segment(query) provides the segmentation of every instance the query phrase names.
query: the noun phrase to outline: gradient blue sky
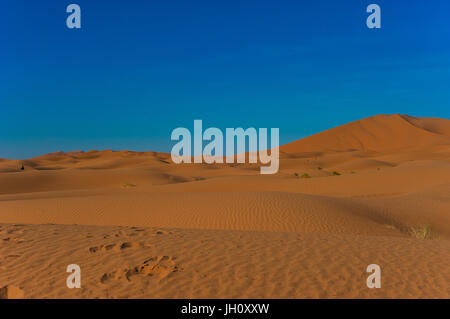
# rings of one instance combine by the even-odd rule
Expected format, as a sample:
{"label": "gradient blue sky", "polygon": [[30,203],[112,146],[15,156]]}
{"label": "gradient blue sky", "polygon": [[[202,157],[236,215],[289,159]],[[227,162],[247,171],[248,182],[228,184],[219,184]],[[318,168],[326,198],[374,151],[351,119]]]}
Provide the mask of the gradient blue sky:
{"label": "gradient blue sky", "polygon": [[[0,158],[25,158],[60,150],[123,149],[169,151],[174,143],[170,141],[171,130],[179,126],[192,128],[194,119],[202,119],[205,127],[279,127],[282,144],[344,123],[380,113],[393,113],[450,118],[450,1],[379,1],[348,0],[306,1],[210,1],[117,1],[105,0],[39,1],[7,0],[0,3]],[[366,27],[366,6],[371,3],[380,4],[382,12],[382,29],[372,31]],[[71,30],[66,27],[66,6],[71,3],[80,4],[82,11],[82,30]]]}

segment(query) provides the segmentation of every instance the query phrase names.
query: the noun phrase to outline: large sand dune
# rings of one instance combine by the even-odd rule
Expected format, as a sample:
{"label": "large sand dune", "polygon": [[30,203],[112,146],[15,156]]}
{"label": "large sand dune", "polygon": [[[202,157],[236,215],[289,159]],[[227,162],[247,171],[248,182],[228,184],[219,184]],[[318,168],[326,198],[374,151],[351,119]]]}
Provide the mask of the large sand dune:
{"label": "large sand dune", "polygon": [[[58,152],[22,161],[0,160],[0,288],[7,285],[21,288],[26,298],[119,297],[157,298],[248,298],[343,298],[398,297],[450,298],[450,120],[435,118],[419,118],[403,115],[378,115],[328,130],[281,147],[280,172],[275,175],[260,175],[258,165],[242,164],[237,165],[173,164],[168,153],[120,151]],[[369,289],[366,285],[366,266],[374,262],[382,267],[382,289]],[[75,263],[82,268],[82,289],[66,288],[66,266]]]}
{"label": "large sand dune", "polygon": [[394,114],[396,115],[379,115],[367,118],[346,124],[285,145],[282,150],[288,153],[319,151],[325,151],[329,150],[338,151],[362,150],[365,151],[386,151],[397,150],[412,147],[417,147],[433,145],[448,145],[450,142],[450,120],[437,118],[418,118],[405,115]]}

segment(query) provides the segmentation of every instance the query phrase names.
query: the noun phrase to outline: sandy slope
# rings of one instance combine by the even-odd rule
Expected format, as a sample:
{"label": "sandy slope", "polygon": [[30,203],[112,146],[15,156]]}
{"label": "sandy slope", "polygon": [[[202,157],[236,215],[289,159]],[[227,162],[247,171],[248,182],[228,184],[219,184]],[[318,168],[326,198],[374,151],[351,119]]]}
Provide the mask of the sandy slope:
{"label": "sandy slope", "polygon": [[[24,171],[16,160],[0,160],[0,288],[7,285],[19,287],[27,298],[93,297],[196,298],[234,297],[275,298],[405,297],[450,298],[450,120],[434,118],[417,118],[404,115],[380,115],[344,125],[281,147],[280,173],[273,175],[260,175],[258,165],[174,165],[167,154],[150,152],[100,151],[49,154],[24,161]],[[82,289],[71,290],[66,287],[66,265],[78,263],[82,270]],[[365,268],[373,262],[382,267],[382,289],[367,289]],[[417,239],[425,225],[430,225],[430,239]],[[309,174],[310,178],[300,178],[303,173]],[[334,170],[342,175],[332,177]]]}
{"label": "sandy slope", "polygon": [[[1,229],[11,240],[0,245],[0,252],[4,257],[0,265],[2,270],[1,281],[23,287],[27,297],[69,298],[73,297],[156,298],[279,298],[406,297],[448,297],[449,264],[450,244],[444,240],[419,240],[406,237],[374,236],[365,236],[346,234],[320,234],[218,230],[202,230],[90,226],[56,225],[21,225],[3,224]],[[66,276],[65,269],[69,263],[78,263],[82,270],[82,288],[78,290],[67,289],[65,285]],[[367,274],[364,269],[373,262],[382,265],[382,289],[368,289],[365,284]]]}
{"label": "sandy slope", "polygon": [[440,144],[444,144],[448,145],[450,141],[450,120],[434,118],[417,118],[405,115],[394,114],[396,115],[379,115],[367,118],[346,124],[285,145],[282,149],[288,153],[334,150],[342,151],[355,150],[368,150],[377,151],[396,150],[411,147],[424,146]]}

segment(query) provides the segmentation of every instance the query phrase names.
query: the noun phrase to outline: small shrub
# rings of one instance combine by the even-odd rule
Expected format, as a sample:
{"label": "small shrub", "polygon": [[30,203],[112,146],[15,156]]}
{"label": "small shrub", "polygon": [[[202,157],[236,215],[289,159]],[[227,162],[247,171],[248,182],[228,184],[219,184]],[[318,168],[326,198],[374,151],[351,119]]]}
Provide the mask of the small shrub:
{"label": "small shrub", "polygon": [[296,172],[295,171],[294,176],[298,177],[300,175]]}
{"label": "small shrub", "polygon": [[332,176],[337,176],[341,175],[339,172],[335,171],[334,171],[329,174]]}
{"label": "small shrub", "polygon": [[131,183],[124,183],[122,186],[122,188],[129,188],[136,187],[136,185]]}
{"label": "small shrub", "polygon": [[411,227],[410,229],[410,235],[418,239],[430,239],[435,238],[437,237],[435,232],[429,224],[427,224],[417,227]]}
{"label": "small shrub", "polygon": [[321,170],[322,170],[322,166],[321,168],[320,166],[316,169]]}
{"label": "small shrub", "polygon": [[311,178],[311,176],[309,174],[305,173],[301,175],[301,178]]}

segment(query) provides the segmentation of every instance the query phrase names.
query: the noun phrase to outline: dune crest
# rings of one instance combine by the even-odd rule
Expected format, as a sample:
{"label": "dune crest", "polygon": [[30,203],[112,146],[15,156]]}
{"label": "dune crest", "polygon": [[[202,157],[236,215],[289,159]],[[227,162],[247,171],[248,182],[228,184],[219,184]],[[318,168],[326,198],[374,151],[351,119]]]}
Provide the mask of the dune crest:
{"label": "dune crest", "polygon": [[293,142],[285,145],[280,148],[281,152],[292,153],[320,151],[349,151],[353,150],[372,151],[388,151],[399,150],[408,148],[435,145],[450,145],[450,120],[438,118],[421,118],[404,115],[395,114],[393,115],[377,115],[359,120],[333,128]]}

